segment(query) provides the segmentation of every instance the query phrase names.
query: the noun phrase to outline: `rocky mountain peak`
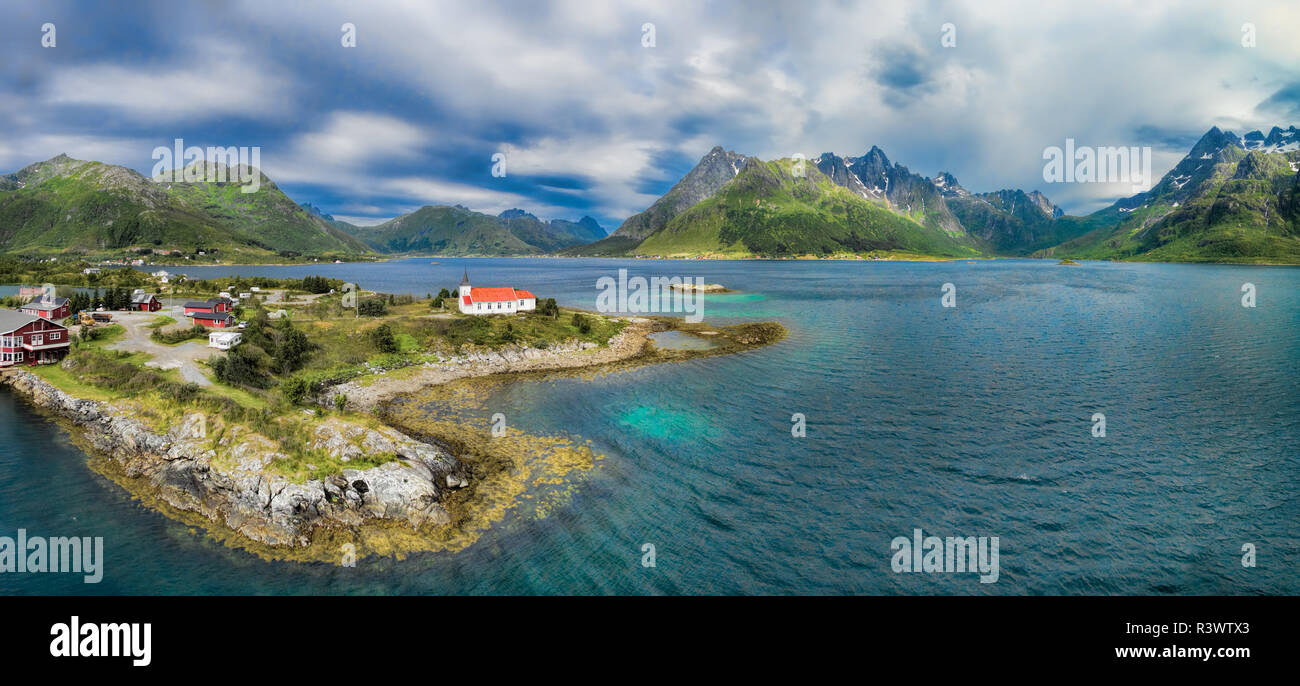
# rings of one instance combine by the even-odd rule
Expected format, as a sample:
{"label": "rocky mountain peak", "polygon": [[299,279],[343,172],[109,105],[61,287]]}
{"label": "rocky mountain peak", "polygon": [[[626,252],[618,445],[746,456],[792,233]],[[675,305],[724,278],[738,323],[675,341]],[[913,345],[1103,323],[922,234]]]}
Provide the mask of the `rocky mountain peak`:
{"label": "rocky mountain peak", "polygon": [[945,171],[939,171],[932,181],[935,185],[945,197],[964,197],[970,195],[969,191],[960,186],[956,178],[951,174]]}

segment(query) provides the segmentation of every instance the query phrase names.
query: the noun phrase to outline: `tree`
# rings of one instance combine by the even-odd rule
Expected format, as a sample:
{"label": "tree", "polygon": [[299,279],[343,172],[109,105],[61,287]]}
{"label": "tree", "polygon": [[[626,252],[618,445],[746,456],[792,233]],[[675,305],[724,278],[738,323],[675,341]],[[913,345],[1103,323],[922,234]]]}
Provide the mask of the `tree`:
{"label": "tree", "polygon": [[374,317],[384,316],[387,312],[387,304],[381,296],[380,298],[373,298],[361,301],[358,306],[358,311],[360,315]]}
{"label": "tree", "polygon": [[282,374],[286,374],[296,370],[303,364],[310,350],[311,346],[306,334],[294,327],[291,320],[286,317],[281,320],[276,335],[276,346],[273,358],[274,366]]}
{"label": "tree", "polygon": [[238,386],[249,386],[257,388],[266,388],[270,386],[272,379],[266,369],[271,360],[265,351],[258,346],[245,343],[234,348],[224,357],[212,357],[209,362],[218,380],[229,385]]}
{"label": "tree", "polygon": [[394,353],[398,352],[399,348],[397,341],[389,325],[387,324],[382,324],[370,332],[370,337],[376,348],[380,353]]}

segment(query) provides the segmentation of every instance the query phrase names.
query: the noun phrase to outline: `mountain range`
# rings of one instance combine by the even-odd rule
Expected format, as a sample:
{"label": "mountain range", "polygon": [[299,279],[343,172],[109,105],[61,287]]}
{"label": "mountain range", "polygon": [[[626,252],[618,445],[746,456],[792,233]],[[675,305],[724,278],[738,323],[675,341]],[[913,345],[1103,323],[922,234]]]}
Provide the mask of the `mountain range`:
{"label": "mountain range", "polygon": [[1287,129],[1274,128],[1266,135],[1256,130],[1241,137],[1212,127],[1193,147],[1189,153],[1150,190],[1118,201],[1109,207],[1073,222],[1088,231],[1036,254],[1043,256],[1164,261],[1260,262],[1300,263],[1300,132],[1293,125]]}
{"label": "mountain range", "polygon": [[675,186],[643,212],[629,218],[605,240],[563,251],[569,255],[785,257],[873,252],[951,257],[986,255],[1182,261],[1300,263],[1300,136],[1294,126],[1239,136],[1212,127],[1183,159],[1150,190],[1122,200],[1084,217],[1068,216],[1041,192],[1007,189],[984,193],[969,192],[947,171],[926,178],[890,160],[878,146],[855,158],[826,153],[809,162],[788,158],[769,162],[715,147]]}
{"label": "mountain range", "polygon": [[127,168],[59,156],[0,177],[0,253],[34,255],[69,254],[91,256],[143,249],[191,251],[218,249],[223,259],[264,262],[285,254],[333,257],[409,254],[460,256],[567,255],[571,256],[760,257],[834,256],[948,257],[1019,256],[1124,260],[1300,263],[1300,132],[1293,126],[1238,135],[1212,127],[1152,188],[1085,216],[1068,216],[1038,190],[1007,189],[981,193],[967,191],[950,172],[924,177],[893,161],[876,145],[860,156],[821,155],[813,159],[765,160],[715,147],[649,208],[628,218],[609,236],[593,218],[545,221],[519,208],[491,215],[457,205],[427,206],[375,226],[363,227],[340,221],[315,206],[294,204],[265,174],[256,193],[243,193],[240,184],[151,180]]}
{"label": "mountain range", "polygon": [[452,206],[440,205],[426,207],[372,227],[351,226],[347,230],[376,251],[386,253],[414,253],[453,256],[505,256],[546,254],[570,247],[593,242],[605,237],[605,232],[592,217],[584,217],[576,222],[561,220],[544,221],[522,209],[509,209],[495,216],[474,211],[459,205]]}

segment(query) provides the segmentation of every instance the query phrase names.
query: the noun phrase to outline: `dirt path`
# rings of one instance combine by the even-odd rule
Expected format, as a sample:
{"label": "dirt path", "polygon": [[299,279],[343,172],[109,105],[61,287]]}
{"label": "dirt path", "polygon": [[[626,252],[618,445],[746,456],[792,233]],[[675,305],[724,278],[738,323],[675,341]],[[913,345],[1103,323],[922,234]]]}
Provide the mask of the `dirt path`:
{"label": "dirt path", "polygon": [[113,312],[113,323],[122,325],[126,332],[122,338],[108,345],[107,349],[144,353],[152,356],[145,365],[161,369],[178,369],[184,380],[204,386],[211,385],[211,381],[202,371],[197,362],[207,359],[218,352],[207,347],[207,339],[198,339],[175,345],[165,345],[154,342],[149,338],[152,331],[148,326],[160,315],[166,315],[176,319],[178,323],[167,326],[164,330],[171,330],[189,326],[182,307],[169,307],[156,312]]}

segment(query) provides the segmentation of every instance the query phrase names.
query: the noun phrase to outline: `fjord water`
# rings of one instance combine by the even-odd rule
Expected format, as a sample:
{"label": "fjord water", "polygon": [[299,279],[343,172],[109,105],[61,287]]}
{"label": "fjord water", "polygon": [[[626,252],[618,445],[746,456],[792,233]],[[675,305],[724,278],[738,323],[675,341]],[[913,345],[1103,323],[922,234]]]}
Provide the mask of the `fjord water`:
{"label": "fjord water", "polygon": [[[508,384],[490,394],[486,407],[526,432],[588,439],[603,457],[563,505],[543,518],[515,512],[465,551],[359,562],[355,568],[268,562],[223,546],[136,504],[121,489],[87,469],[84,456],[59,429],[5,390],[0,401],[0,535],[104,536],[106,561],[103,583],[85,586],[76,575],[2,574],[2,593],[666,593],[1293,594],[1300,591],[1296,534],[1300,521],[1300,268],[1101,263],[1066,266],[1028,260],[934,263],[652,261],[440,258],[351,265],[179,268],[194,277],[244,274],[333,276],[381,291],[422,295],[457,284],[464,268],[477,285],[515,285],[572,306],[595,309],[596,280],[626,267],[632,275],[699,276],[739,292],[705,297],[705,321],[716,324],[777,319],[791,332],[780,344],[742,354],[643,367],[592,378],[561,377]],[[920,528],[929,536],[999,536],[1000,578],[982,585],[974,574],[900,574],[891,570],[891,540]],[[1241,307],[1242,283],[1256,285],[1258,307]],[[956,285],[956,308],[940,306],[943,283]],[[807,416],[807,437],[791,436],[793,413]],[[1242,567],[1243,544],[1257,549],[1257,567]],[[1093,413],[1105,414],[1106,437],[1093,437]],[[655,546],[655,567],[642,567],[646,543]]]}

